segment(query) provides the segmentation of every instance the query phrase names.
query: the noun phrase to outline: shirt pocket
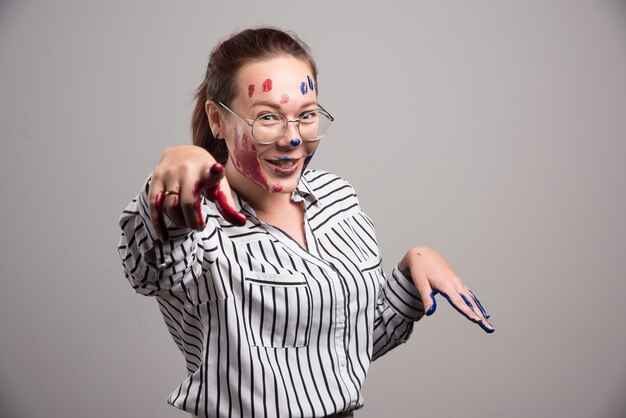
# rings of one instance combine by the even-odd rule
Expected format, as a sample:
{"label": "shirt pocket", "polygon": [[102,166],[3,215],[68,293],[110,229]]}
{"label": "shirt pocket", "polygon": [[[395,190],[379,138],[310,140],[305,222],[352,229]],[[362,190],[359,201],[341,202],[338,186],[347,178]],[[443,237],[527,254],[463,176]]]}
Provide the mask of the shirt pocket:
{"label": "shirt pocket", "polygon": [[250,346],[277,348],[308,346],[311,329],[311,317],[312,313],[311,292],[305,276],[300,273],[284,273],[280,274],[255,272],[246,272],[244,290],[245,310]]}

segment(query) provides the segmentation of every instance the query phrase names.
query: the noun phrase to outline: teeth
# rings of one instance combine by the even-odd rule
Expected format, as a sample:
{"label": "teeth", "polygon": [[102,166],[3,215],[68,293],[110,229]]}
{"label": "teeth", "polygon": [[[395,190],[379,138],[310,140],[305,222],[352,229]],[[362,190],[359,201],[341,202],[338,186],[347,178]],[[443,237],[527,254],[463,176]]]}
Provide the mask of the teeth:
{"label": "teeth", "polygon": [[290,167],[294,165],[295,161],[296,160],[288,159],[280,159],[276,160],[269,160],[272,164],[276,165],[282,168]]}

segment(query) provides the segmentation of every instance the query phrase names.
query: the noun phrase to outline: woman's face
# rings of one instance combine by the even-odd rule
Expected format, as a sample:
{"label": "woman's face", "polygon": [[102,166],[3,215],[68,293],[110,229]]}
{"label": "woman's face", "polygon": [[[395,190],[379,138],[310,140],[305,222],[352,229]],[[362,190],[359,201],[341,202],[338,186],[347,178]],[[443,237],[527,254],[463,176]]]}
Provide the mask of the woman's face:
{"label": "woman's face", "polygon": [[[229,149],[229,159],[226,170],[228,180],[240,192],[247,194],[257,192],[261,189],[271,193],[291,193],[297,186],[301,173],[310,160],[318,145],[318,141],[307,141],[302,138],[295,123],[289,123],[285,132],[277,141],[271,144],[261,144],[252,137],[252,128],[227,110],[222,109],[224,129],[220,129]],[[251,62],[242,67],[237,78],[237,95],[228,107],[237,114],[250,121],[265,113],[280,113],[286,116],[288,120],[295,120],[306,111],[317,109],[317,91],[308,62],[289,56],[280,56],[266,60]]]}

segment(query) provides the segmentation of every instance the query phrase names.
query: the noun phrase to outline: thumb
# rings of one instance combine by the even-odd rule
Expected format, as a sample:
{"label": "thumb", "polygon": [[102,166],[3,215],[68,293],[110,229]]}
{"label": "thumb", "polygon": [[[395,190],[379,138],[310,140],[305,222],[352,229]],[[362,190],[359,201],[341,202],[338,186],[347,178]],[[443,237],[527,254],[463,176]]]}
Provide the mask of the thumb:
{"label": "thumb", "polygon": [[435,290],[433,290],[426,278],[414,278],[415,283],[423,303],[425,315],[428,316],[432,315],[436,311],[437,305],[434,295],[438,292]]}

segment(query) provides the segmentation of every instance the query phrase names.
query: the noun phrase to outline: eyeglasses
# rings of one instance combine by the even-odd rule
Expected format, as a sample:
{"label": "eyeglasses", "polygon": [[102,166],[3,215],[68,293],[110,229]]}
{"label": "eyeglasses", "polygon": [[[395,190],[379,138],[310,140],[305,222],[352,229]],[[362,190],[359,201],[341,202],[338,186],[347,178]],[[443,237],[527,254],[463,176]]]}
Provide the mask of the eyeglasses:
{"label": "eyeglasses", "polygon": [[253,139],[262,144],[270,144],[274,143],[283,136],[289,123],[295,123],[299,133],[302,139],[308,141],[316,141],[324,136],[334,119],[329,113],[320,106],[320,108],[303,112],[296,120],[289,120],[284,114],[271,112],[261,114],[252,121],[244,118],[229,108],[221,102],[218,102],[222,107],[246,123],[246,124],[251,127]]}

